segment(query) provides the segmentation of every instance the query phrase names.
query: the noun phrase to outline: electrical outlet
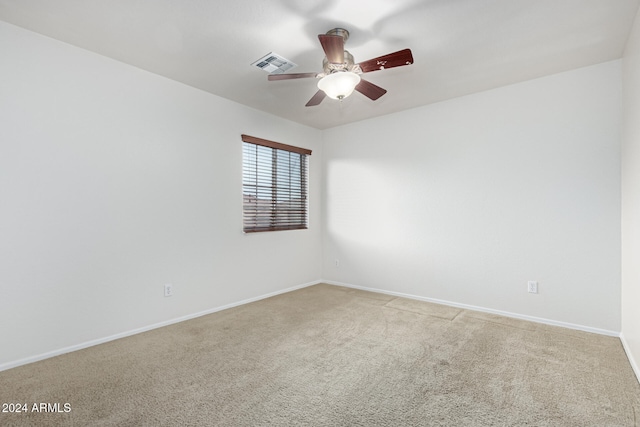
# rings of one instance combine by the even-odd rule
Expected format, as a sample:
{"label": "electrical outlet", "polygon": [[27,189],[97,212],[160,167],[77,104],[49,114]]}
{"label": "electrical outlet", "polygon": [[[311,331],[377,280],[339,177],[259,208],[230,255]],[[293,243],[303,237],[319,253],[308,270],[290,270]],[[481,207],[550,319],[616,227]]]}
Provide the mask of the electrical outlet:
{"label": "electrical outlet", "polygon": [[528,281],[528,292],[531,293],[537,294],[538,292],[538,282],[534,281]]}
{"label": "electrical outlet", "polygon": [[335,266],[337,269],[340,265],[340,261],[337,259],[335,259]]}
{"label": "electrical outlet", "polygon": [[165,284],[164,287],[164,295],[165,297],[169,297],[173,295],[173,288],[172,284]]}

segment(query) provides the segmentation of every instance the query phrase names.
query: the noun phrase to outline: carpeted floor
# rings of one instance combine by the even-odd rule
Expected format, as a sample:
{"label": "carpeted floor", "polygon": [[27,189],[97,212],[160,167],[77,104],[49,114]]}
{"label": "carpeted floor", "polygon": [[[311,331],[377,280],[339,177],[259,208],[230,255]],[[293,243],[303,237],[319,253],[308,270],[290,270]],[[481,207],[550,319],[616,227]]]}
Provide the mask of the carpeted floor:
{"label": "carpeted floor", "polygon": [[[28,413],[0,413],[0,425],[5,426],[339,426],[636,426],[640,425],[640,388],[622,348],[619,339],[390,296],[327,285],[318,285],[10,370],[0,373],[0,403],[27,403]],[[33,411],[33,404],[48,403],[54,413]]]}

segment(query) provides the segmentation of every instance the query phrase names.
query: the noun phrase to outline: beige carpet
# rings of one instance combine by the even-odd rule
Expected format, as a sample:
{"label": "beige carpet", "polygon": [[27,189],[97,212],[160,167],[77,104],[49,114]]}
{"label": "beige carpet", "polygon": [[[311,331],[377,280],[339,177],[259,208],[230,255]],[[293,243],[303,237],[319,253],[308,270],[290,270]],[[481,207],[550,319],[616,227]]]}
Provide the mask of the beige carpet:
{"label": "beige carpet", "polygon": [[[0,373],[0,403],[27,403],[30,412],[18,414],[0,413],[0,425],[73,426],[505,426],[637,426],[640,422],[640,388],[618,339],[389,296],[326,285],[318,285]],[[51,413],[31,412],[33,402],[70,405],[70,412]]]}

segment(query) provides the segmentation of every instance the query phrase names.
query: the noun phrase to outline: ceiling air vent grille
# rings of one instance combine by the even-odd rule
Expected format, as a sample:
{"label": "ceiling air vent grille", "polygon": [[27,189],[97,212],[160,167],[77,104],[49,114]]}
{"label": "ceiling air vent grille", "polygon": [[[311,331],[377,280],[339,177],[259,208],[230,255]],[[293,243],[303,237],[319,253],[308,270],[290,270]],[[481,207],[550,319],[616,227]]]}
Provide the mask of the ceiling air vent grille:
{"label": "ceiling air vent grille", "polygon": [[271,52],[253,63],[251,65],[261,69],[271,74],[280,74],[285,72],[297,66],[298,65],[275,53]]}

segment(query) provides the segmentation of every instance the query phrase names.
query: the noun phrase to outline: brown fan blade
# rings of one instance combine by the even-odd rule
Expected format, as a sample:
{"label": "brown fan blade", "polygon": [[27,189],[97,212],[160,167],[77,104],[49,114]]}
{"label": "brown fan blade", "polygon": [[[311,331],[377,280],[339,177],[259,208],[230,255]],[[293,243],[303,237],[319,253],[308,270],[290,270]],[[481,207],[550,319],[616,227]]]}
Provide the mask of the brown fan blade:
{"label": "brown fan blade", "polygon": [[328,60],[331,63],[338,64],[342,64],[344,61],[344,39],[342,36],[330,35],[318,35],[318,37]]}
{"label": "brown fan blade", "polygon": [[413,64],[413,57],[410,49],[405,49],[403,50],[365,61],[358,64],[364,73],[401,66]]}
{"label": "brown fan blade", "polygon": [[286,80],[293,79],[317,77],[319,73],[293,73],[289,74],[272,74],[268,75],[268,81]]}
{"label": "brown fan blade", "polygon": [[356,90],[371,99],[375,101],[387,92],[386,90],[378,86],[363,79],[362,78],[359,84],[355,86],[355,90]]}
{"label": "brown fan blade", "polygon": [[326,96],[325,92],[321,91],[323,90],[318,90],[314,96],[309,100],[305,106],[309,107],[310,106],[314,106],[319,105]]}

